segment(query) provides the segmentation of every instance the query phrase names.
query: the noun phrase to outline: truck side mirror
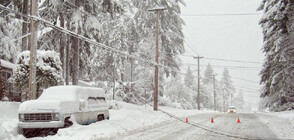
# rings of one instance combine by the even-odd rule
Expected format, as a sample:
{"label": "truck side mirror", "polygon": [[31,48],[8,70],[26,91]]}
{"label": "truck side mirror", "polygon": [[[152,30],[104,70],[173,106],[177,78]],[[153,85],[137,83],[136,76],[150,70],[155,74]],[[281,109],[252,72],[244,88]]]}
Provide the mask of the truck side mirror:
{"label": "truck side mirror", "polygon": [[80,99],[79,101],[80,105],[79,109],[80,107],[80,111],[81,110],[85,108],[85,100],[84,99]]}

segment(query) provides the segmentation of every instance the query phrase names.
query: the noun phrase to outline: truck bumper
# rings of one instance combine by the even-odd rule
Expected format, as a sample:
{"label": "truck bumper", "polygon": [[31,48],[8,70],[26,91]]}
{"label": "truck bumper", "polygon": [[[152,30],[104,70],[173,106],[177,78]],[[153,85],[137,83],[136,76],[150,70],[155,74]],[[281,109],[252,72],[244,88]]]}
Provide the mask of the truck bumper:
{"label": "truck bumper", "polygon": [[61,121],[53,121],[49,122],[20,122],[18,123],[18,127],[19,129],[30,128],[60,128],[64,126],[63,122]]}

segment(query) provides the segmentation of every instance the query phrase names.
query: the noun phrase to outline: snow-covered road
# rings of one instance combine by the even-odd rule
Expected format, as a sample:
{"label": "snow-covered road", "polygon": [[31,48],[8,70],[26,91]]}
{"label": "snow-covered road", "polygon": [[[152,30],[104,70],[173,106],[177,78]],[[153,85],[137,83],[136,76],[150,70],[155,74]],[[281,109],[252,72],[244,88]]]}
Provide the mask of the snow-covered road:
{"label": "snow-covered road", "polygon": [[[212,139],[225,139],[223,140],[232,139],[264,139],[268,140],[273,139],[283,139],[276,136],[276,134],[272,131],[268,125],[260,121],[259,114],[249,113],[226,114],[222,113],[205,113],[207,114],[202,114],[188,117],[189,122],[190,124],[175,119],[175,120],[156,125],[151,128],[140,130],[113,138],[114,139],[123,139],[127,140],[134,139],[140,139],[144,140],[151,139],[165,140],[166,139],[170,140],[175,139],[175,140],[182,139],[186,140],[195,139],[205,140]],[[199,126],[212,131],[208,131],[198,127]],[[214,123],[211,123],[211,118],[214,118]],[[237,123],[238,118],[240,119],[241,123]]]}
{"label": "snow-covered road", "polygon": [[[88,125],[81,125],[75,124],[69,128],[59,129],[56,135],[44,137],[38,136],[29,139],[34,140],[62,140],[66,139],[77,140],[101,140],[110,139],[119,140],[123,139],[127,140],[131,139],[138,140],[158,139],[167,140],[173,139],[178,140],[188,139],[189,140],[226,139],[239,139],[243,138],[252,139],[289,139],[294,140],[294,111],[263,113],[244,113],[230,114],[211,111],[195,110],[186,110],[160,106],[159,109],[162,111],[153,111],[152,106],[139,106],[122,102],[112,101],[112,104],[117,104],[117,109],[110,109],[110,120],[106,120]],[[28,139],[17,133],[17,125],[18,121],[17,110],[20,103],[0,102],[0,139],[15,140],[25,140]],[[211,123],[211,118],[214,118],[214,123]],[[187,116],[189,123],[185,123]],[[241,123],[237,123],[238,118],[240,119]]]}

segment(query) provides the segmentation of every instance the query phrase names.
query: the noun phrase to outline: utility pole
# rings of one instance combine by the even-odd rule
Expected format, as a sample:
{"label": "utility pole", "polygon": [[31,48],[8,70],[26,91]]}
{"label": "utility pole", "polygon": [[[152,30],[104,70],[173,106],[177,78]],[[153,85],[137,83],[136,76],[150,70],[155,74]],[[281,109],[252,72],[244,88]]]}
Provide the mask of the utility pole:
{"label": "utility pole", "polygon": [[198,88],[197,101],[197,106],[199,111],[200,109],[200,59],[204,57],[196,56],[198,57],[193,57],[194,59],[198,59]]}
{"label": "utility pole", "polygon": [[[37,46],[37,38],[38,22],[34,20],[31,20],[30,26],[30,30],[31,34],[29,39],[30,51],[30,65],[29,82],[29,99],[36,99],[36,90],[37,86],[36,81],[36,64]],[[33,16],[38,16],[38,0],[31,0],[31,6],[30,15]]]}
{"label": "utility pole", "polygon": [[[147,11],[155,11],[157,15],[156,22],[156,59],[155,57],[156,64],[160,63],[159,62],[159,12],[167,9],[163,7],[157,7],[149,10]],[[158,110],[158,78],[159,80],[158,75],[158,66],[157,64],[155,67],[155,84],[154,101],[153,110],[156,111]]]}
{"label": "utility pole", "polygon": [[214,111],[216,111],[216,91],[215,78],[216,74],[211,75],[213,76],[213,81],[214,95]]}

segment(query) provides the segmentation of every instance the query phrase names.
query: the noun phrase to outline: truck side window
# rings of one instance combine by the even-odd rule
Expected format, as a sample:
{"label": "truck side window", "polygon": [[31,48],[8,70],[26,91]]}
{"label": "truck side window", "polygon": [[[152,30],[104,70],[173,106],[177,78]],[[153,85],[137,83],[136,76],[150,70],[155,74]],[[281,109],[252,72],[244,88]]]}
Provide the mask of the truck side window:
{"label": "truck side window", "polygon": [[88,104],[95,104],[96,102],[96,98],[92,97],[89,97],[88,100]]}

